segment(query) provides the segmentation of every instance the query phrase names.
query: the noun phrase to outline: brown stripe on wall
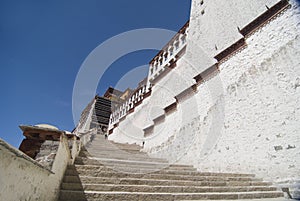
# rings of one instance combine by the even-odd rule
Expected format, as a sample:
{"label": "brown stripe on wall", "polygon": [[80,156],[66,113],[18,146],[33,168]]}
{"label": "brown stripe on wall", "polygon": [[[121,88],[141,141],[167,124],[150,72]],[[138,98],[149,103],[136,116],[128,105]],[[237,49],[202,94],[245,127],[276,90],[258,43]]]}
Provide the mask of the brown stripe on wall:
{"label": "brown stripe on wall", "polygon": [[150,89],[148,92],[144,94],[143,99],[147,98],[147,97],[151,96],[152,91]]}
{"label": "brown stripe on wall", "polygon": [[143,99],[141,99],[141,100],[135,103],[134,102],[134,107],[136,107],[142,103],[143,101]]}
{"label": "brown stripe on wall", "polygon": [[169,62],[170,66],[169,64],[168,68],[172,69],[176,67],[177,65],[177,60],[173,59]]}
{"label": "brown stripe on wall", "polygon": [[154,124],[156,125],[161,123],[164,122],[165,118],[165,114],[164,114],[162,115],[161,115],[157,117],[154,119],[153,120]]}
{"label": "brown stripe on wall", "polygon": [[165,114],[168,115],[177,110],[177,102],[175,102],[173,103],[168,106],[164,108]]}
{"label": "brown stripe on wall", "polygon": [[118,127],[119,125],[119,123],[115,123],[117,124],[114,124],[114,128]]}
{"label": "brown stripe on wall", "polygon": [[243,38],[239,40],[224,50],[214,57],[219,62],[220,62],[226,59],[243,47],[246,46],[245,38]]}
{"label": "brown stripe on wall", "polygon": [[290,5],[288,2],[288,0],[282,0],[270,8],[261,15],[240,30],[240,32],[244,37],[248,37],[250,35],[265,24],[271,19],[290,6]]}
{"label": "brown stripe on wall", "polygon": [[[218,64],[216,64],[212,66],[196,76],[194,78],[197,83],[197,85],[198,85],[210,79],[215,76],[215,75],[219,73],[219,71]],[[195,90],[195,86],[191,86],[194,88]]]}
{"label": "brown stripe on wall", "polygon": [[175,95],[175,99],[179,102],[183,101],[188,97],[191,95],[194,95],[195,93],[194,89],[191,87],[190,87],[186,89],[180,93],[176,96]]}
{"label": "brown stripe on wall", "polygon": [[134,107],[132,108],[129,110],[128,109],[128,114],[133,113],[135,108]]}
{"label": "brown stripe on wall", "polygon": [[177,61],[178,60],[186,53],[186,49],[187,45],[185,45],[180,51],[180,53],[179,51],[175,57]]}
{"label": "brown stripe on wall", "polygon": [[123,117],[119,119],[119,123],[120,122],[126,119],[126,115],[124,116]]}
{"label": "brown stripe on wall", "polygon": [[144,129],[143,128],[144,133],[144,137],[146,137],[152,134],[154,129],[154,125],[152,125],[148,127]]}

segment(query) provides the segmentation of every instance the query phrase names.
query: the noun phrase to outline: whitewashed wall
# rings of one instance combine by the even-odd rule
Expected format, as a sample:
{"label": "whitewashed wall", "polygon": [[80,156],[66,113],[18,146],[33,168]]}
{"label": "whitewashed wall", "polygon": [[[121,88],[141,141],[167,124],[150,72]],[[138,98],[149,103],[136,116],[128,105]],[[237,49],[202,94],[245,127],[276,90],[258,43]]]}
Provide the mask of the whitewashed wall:
{"label": "whitewashed wall", "polygon": [[213,0],[193,0],[192,3],[191,10],[190,23],[189,38],[199,45],[209,57],[213,58],[217,54],[238,40],[243,37],[238,31],[238,28],[243,28],[250,22],[267,10],[267,7],[271,7],[281,0],[268,0],[252,1],[230,0],[223,1]]}
{"label": "whitewashed wall", "polygon": [[115,128],[113,134],[109,136],[109,139],[114,141],[116,142],[133,144],[134,143],[140,145],[142,144],[143,140],[144,133],[143,130],[144,126],[152,123],[152,119],[148,116],[148,110],[147,106],[146,106],[149,101],[149,99],[145,99],[142,104],[136,107],[134,113],[127,115],[125,120],[119,122],[119,127]]}
{"label": "whitewashed wall", "polygon": [[[179,100],[176,112],[166,116],[164,122],[155,126],[153,135],[145,140],[145,150],[152,156],[167,158],[171,162],[191,164],[203,171],[232,172],[243,172],[252,173],[271,181],[299,180],[300,174],[300,72],[300,20],[299,7],[291,0],[292,7],[260,29],[253,35],[246,39],[247,47],[219,66],[220,72],[198,87],[197,92],[191,94],[184,100]],[[177,67],[166,76],[154,87],[152,96],[137,109],[134,113],[129,115],[133,118],[142,117],[155,106],[161,109],[171,102],[172,98],[167,94],[178,94],[185,88],[193,84],[193,76],[199,72],[203,66],[207,69],[216,61],[210,56],[219,52],[211,49],[211,41],[227,41],[235,42],[240,36],[229,35],[225,34],[223,40],[214,40],[208,41],[208,33],[202,34],[206,31],[198,20],[201,10],[195,11],[200,1],[193,1],[190,32],[192,35],[188,44],[187,53],[178,63]],[[123,139],[118,142],[129,142],[122,138],[121,132],[117,131],[109,138],[114,140]],[[124,132],[130,132],[128,128],[130,123],[126,119],[119,128]],[[248,12],[246,18],[252,18],[259,14],[255,12]],[[234,19],[241,25],[246,24],[246,19]],[[252,6],[263,7],[263,12],[266,8],[264,3],[255,5],[251,2]],[[219,43],[218,47],[225,47],[231,43]],[[140,138],[143,132],[141,130],[137,132]],[[212,5],[207,5],[207,10],[212,9]],[[151,118],[143,125],[148,126]],[[277,1],[267,1],[271,5]],[[221,29],[227,32],[228,26]],[[205,55],[198,55],[194,53],[205,53]],[[243,6],[250,6],[245,1]],[[231,0],[226,6],[232,5]],[[203,46],[208,47],[204,52]],[[194,44],[202,44],[201,47]],[[135,143],[132,139],[129,143]]]}
{"label": "whitewashed wall", "polygon": [[[299,134],[300,126],[300,109],[299,105],[300,97],[300,59],[299,14],[291,9],[246,40],[248,46],[243,50],[220,66],[220,74],[199,87],[196,95],[192,96],[181,104],[181,110],[189,111],[189,115],[184,115],[184,122],[177,122],[172,124],[181,123],[181,128],[174,133],[176,138],[180,138],[178,145],[190,144],[191,146],[185,157],[181,158],[181,162],[189,162],[203,171],[228,171],[251,172],[272,180],[278,180],[299,177],[300,155],[300,138]],[[153,147],[149,150],[153,155],[168,158],[174,160],[186,151],[178,146],[174,146],[174,141],[166,144],[162,147]],[[218,86],[221,79],[224,91],[223,96],[212,96],[211,92],[216,90],[209,86]],[[194,115],[195,109],[190,102],[196,100],[198,105],[198,115]],[[219,126],[219,121],[223,121],[219,132],[209,130]],[[191,144],[190,138],[193,138],[195,143]],[[222,117],[222,108],[224,108],[224,117]],[[215,140],[208,141],[213,136]],[[224,106],[220,107],[223,101]],[[213,146],[212,150],[208,149]]]}

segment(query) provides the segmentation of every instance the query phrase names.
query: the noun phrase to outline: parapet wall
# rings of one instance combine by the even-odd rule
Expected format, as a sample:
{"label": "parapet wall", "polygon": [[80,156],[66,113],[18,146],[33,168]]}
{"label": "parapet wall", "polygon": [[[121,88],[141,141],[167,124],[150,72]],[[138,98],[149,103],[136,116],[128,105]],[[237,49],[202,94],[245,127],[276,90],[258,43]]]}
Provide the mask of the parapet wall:
{"label": "parapet wall", "polygon": [[61,136],[61,138],[54,162],[53,163],[51,170],[47,169],[31,158],[20,151],[12,147],[0,139],[0,200],[13,201],[19,200],[23,201],[28,200],[40,200],[55,201],[58,199],[60,184],[63,178],[67,165],[73,163],[75,158],[79,151],[79,145],[74,138],[72,149],[70,152],[68,141],[66,137]]}
{"label": "parapet wall", "polygon": [[[138,143],[145,142],[144,150],[153,156],[165,158],[174,163],[179,162],[193,165],[202,171],[227,172],[242,172],[253,173],[270,181],[299,181],[300,151],[300,140],[299,136],[300,124],[300,109],[299,105],[300,95],[300,47],[299,6],[293,1],[288,2],[293,6],[285,6],[286,1],[280,1],[282,8],[274,11],[274,7],[278,1],[240,2],[244,5],[233,5],[233,1],[224,1],[224,5],[217,5],[213,1],[209,1],[203,16],[199,16],[201,11],[198,6],[202,1],[193,1],[186,54],[177,62],[177,66],[153,86],[151,96],[134,110],[124,121],[120,122],[109,139],[125,143]],[[247,27],[252,22],[257,22],[259,26],[253,28],[253,32],[248,32],[246,36],[242,35],[240,29]],[[202,25],[200,18],[204,16],[210,17],[210,24]],[[215,25],[215,33],[205,31]],[[220,51],[232,46],[232,50],[224,53]],[[231,24],[220,22],[221,18],[228,20]],[[213,15],[208,12],[218,8]],[[245,18],[238,19],[235,15],[242,17],[245,13]]]}

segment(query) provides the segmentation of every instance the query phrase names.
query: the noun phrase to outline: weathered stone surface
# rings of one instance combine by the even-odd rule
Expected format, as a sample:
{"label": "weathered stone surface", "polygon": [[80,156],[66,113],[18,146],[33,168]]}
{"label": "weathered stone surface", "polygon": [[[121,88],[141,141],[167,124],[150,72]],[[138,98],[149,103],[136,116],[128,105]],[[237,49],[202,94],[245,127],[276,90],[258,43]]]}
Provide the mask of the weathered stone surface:
{"label": "weathered stone surface", "polygon": [[[70,155],[70,151],[67,146],[67,138],[62,138],[54,161],[51,170],[43,166],[39,163],[22,152],[12,147],[0,139],[0,187],[0,200],[14,201],[17,200],[46,200],[53,201],[57,200],[58,194],[57,190],[63,178],[63,175],[69,161],[71,160]],[[49,156],[50,159],[53,156]]]}
{"label": "weathered stone surface", "polygon": [[[99,151],[103,151],[106,153],[105,158],[110,161],[107,165],[97,158],[93,157],[84,150],[80,155],[80,160],[75,160],[75,165],[70,165],[66,171],[61,187],[60,196],[60,200],[68,201],[69,200],[108,200],[170,200],[193,199],[233,199],[275,197],[282,197],[283,193],[279,191],[268,182],[255,178],[253,174],[231,173],[198,172],[193,166],[183,165],[170,165],[167,163],[157,162],[152,158],[143,153],[143,158],[128,159],[128,155],[124,154],[122,160],[113,158],[121,156],[111,148],[111,143],[106,140],[102,139],[98,136],[91,145],[91,147],[98,147]],[[135,147],[137,145],[125,145],[118,148],[122,151],[122,147],[127,150]],[[108,148],[109,152],[105,152]]]}

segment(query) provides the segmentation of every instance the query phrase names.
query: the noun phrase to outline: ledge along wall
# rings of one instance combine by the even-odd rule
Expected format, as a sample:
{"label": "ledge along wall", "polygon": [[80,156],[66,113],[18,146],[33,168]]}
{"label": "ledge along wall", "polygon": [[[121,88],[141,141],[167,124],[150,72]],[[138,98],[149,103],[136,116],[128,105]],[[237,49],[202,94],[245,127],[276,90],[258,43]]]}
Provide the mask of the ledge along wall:
{"label": "ledge along wall", "polygon": [[201,171],[228,172],[243,172],[252,173],[267,180],[280,183],[297,183],[295,188],[299,188],[300,170],[300,139],[299,135],[300,125],[300,35],[300,18],[299,5],[294,1],[274,1],[270,0],[258,1],[209,1],[193,0],[186,53],[176,63],[176,67],[154,84],[151,95],[119,124],[108,139],[123,143],[140,143],[145,140],[144,150],[153,156],[166,158],[172,163],[180,162],[193,165]]}
{"label": "ledge along wall", "polygon": [[51,171],[42,166],[37,162],[26,155],[22,152],[9,145],[0,139],[0,200],[14,201],[17,200],[45,200],[54,201],[58,199],[60,184],[63,178],[67,165],[73,163],[80,149],[80,144],[74,139],[72,149],[71,151],[69,148],[67,137],[62,135],[60,141],[59,147],[56,153],[56,156]]}

